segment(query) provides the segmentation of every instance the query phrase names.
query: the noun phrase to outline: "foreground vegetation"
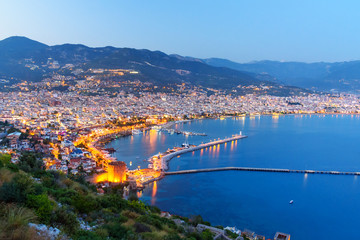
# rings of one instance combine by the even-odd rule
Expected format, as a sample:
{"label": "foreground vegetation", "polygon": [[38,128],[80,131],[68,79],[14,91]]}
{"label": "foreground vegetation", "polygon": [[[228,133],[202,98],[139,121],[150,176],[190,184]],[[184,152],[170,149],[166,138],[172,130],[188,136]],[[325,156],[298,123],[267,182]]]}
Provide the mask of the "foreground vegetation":
{"label": "foreground vegetation", "polygon": [[109,188],[103,196],[98,194],[95,186],[86,182],[82,176],[67,176],[61,173],[53,171],[45,171],[40,157],[33,153],[23,153],[16,165],[10,162],[10,155],[0,155],[0,239],[48,239],[47,236],[42,235],[34,228],[29,226],[29,223],[39,223],[62,230],[57,239],[130,239],[212,239],[213,235],[209,231],[197,232],[194,227],[199,223],[208,224],[199,216],[195,216],[190,219],[181,217],[185,224],[175,224],[174,217],[170,218],[161,217],[159,208],[147,205],[140,201],[133,195],[127,200],[122,198],[122,187]]}

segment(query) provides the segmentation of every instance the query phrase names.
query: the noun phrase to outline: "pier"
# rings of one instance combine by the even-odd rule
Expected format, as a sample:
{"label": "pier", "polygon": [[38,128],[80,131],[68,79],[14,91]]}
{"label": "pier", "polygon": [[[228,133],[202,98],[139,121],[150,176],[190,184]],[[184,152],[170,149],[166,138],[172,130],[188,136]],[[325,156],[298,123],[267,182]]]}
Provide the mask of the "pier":
{"label": "pier", "polygon": [[203,169],[185,170],[168,172],[164,172],[165,175],[169,175],[188,174],[205,172],[226,171],[246,171],[267,172],[271,172],[290,173],[299,173],[316,174],[320,174],[341,175],[360,175],[360,172],[353,172],[331,171],[309,170],[298,170],[286,169],[266,168],[262,168],[240,167],[224,167],[222,168],[215,168]]}
{"label": "pier", "polygon": [[243,138],[247,138],[247,136],[243,135],[235,135],[231,137],[223,139],[215,140],[208,143],[201,144],[197,146],[187,148],[177,151],[170,153],[162,157],[162,170],[167,170],[168,168],[168,162],[173,158],[185,153],[196,151],[209,147],[220,144],[224,144],[224,143],[238,140]]}

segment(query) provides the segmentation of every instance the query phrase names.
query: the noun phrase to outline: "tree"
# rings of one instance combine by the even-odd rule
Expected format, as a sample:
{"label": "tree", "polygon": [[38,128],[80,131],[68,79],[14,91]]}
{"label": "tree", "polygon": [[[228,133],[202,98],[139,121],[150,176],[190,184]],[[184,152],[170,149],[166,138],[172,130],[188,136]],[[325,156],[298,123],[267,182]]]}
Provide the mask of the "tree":
{"label": "tree", "polygon": [[42,160],[37,158],[37,155],[33,153],[27,152],[26,152],[22,154],[22,155],[19,159],[19,168],[26,172],[34,172],[45,169],[44,168],[44,165]]}

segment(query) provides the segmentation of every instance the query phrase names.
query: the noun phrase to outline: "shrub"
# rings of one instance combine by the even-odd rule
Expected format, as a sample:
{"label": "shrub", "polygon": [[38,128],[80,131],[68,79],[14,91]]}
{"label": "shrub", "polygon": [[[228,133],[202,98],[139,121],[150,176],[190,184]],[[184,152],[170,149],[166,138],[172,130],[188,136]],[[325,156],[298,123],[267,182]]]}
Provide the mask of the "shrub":
{"label": "shrub", "polygon": [[129,208],[134,211],[141,214],[145,214],[148,210],[148,207],[145,205],[146,204],[140,201],[129,201]]}
{"label": "shrub", "polygon": [[12,181],[13,182],[5,182],[0,188],[0,201],[6,202],[9,203],[11,202],[20,203],[24,200],[25,197],[20,188]]}
{"label": "shrub", "polygon": [[117,239],[132,239],[134,234],[130,230],[123,226],[119,224],[114,223],[110,223],[103,226],[108,232],[109,233],[109,237]]}
{"label": "shrub", "polygon": [[155,217],[151,215],[141,215],[143,216],[139,216],[136,220],[140,222],[148,224],[154,226],[160,230],[164,229],[163,228],[162,222],[158,219]]}
{"label": "shrub", "polygon": [[201,235],[203,240],[213,240],[213,235],[210,231],[210,230],[207,229],[203,231]]}
{"label": "shrub", "polygon": [[85,196],[80,194],[72,198],[72,205],[81,213],[88,213],[97,209],[99,205],[95,198],[89,195]]}
{"label": "shrub", "polygon": [[227,229],[226,228],[225,232],[227,236],[233,239],[236,239],[239,235],[235,233],[234,233],[231,231]]}
{"label": "shrub", "polygon": [[101,240],[105,239],[103,238],[100,236],[99,236],[94,232],[87,231],[83,230],[79,230],[73,237],[74,240]]}
{"label": "shrub", "polygon": [[27,197],[29,194],[33,194],[35,191],[35,186],[33,180],[27,175],[23,173],[17,173],[10,182],[7,182],[3,184],[0,188],[0,201],[9,202],[23,203],[26,202]]}
{"label": "shrub", "polygon": [[95,231],[97,235],[101,237],[101,239],[106,239],[108,236],[108,231],[106,229],[102,228],[97,228]]}
{"label": "shrub", "polygon": [[28,152],[24,152],[19,159],[19,168],[26,172],[31,172],[42,171],[44,168],[43,162],[40,158],[39,160],[37,154]]}
{"label": "shrub", "polygon": [[148,232],[152,232],[151,231],[150,227],[144,224],[137,222],[134,225],[135,231],[138,233]]}
{"label": "shrub", "polygon": [[51,217],[51,223],[56,226],[59,227],[63,228],[64,231],[68,234],[73,234],[77,231],[79,227],[79,223],[74,213],[70,212],[67,211],[66,208],[62,207],[63,208],[56,209],[54,213]]}
{"label": "shrub", "polygon": [[2,165],[4,166],[9,164],[11,159],[11,155],[9,154],[0,154],[0,163],[4,164]]}
{"label": "shrub", "polygon": [[168,235],[163,239],[168,240],[181,240],[181,239],[177,233],[172,233]]}
{"label": "shrub", "polygon": [[138,213],[128,210],[126,210],[122,212],[122,215],[128,218],[133,219],[137,218],[139,215]]}
{"label": "shrub", "polygon": [[120,196],[116,194],[108,194],[110,195],[106,195],[100,198],[100,203],[103,208],[107,208],[112,207],[116,208],[119,211],[130,208],[129,207],[129,203]]}
{"label": "shrub", "polygon": [[153,213],[155,213],[160,214],[161,212],[161,211],[158,207],[154,206],[148,206],[149,210]]}
{"label": "shrub", "polygon": [[18,165],[11,163],[9,163],[6,167],[13,172],[19,172],[19,169]]}
{"label": "shrub", "polygon": [[34,209],[36,214],[37,214],[42,221],[48,223],[50,220],[51,214],[54,207],[54,203],[53,202],[49,200],[48,196],[46,194],[42,194],[40,195],[29,195],[27,201],[27,206]]}

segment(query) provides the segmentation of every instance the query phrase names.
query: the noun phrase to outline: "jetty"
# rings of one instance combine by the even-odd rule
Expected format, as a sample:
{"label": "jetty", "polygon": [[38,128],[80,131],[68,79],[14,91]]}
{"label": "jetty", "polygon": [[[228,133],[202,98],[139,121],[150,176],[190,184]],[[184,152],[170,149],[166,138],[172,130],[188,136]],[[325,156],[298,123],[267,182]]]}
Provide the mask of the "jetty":
{"label": "jetty", "polygon": [[316,174],[320,174],[341,175],[360,175],[360,172],[354,172],[332,171],[310,170],[296,170],[288,169],[266,168],[262,168],[242,167],[225,167],[221,168],[217,168],[201,169],[185,170],[166,172],[163,173],[166,175],[191,174],[205,172],[227,171],[247,171],[266,172],[270,172],[289,173],[295,173]]}
{"label": "jetty", "polygon": [[209,147],[216,145],[223,144],[228,142],[235,141],[240,139],[247,138],[247,136],[245,135],[232,135],[234,136],[228,138],[215,140],[210,142],[201,144],[197,146],[193,146],[176,151],[165,155],[161,157],[162,162],[161,166],[162,170],[167,170],[168,168],[168,163],[172,158],[176,157],[185,153],[196,151]]}

